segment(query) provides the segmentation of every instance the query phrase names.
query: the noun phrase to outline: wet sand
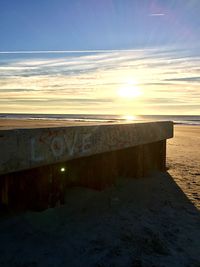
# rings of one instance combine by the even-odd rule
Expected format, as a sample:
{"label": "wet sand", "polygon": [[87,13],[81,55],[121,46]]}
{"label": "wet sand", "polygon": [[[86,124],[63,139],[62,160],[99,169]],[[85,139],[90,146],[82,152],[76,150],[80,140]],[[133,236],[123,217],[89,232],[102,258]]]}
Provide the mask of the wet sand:
{"label": "wet sand", "polygon": [[29,212],[16,216],[0,219],[0,267],[51,266],[76,266],[115,267],[113,266],[148,267],[152,266],[161,267],[169,266],[184,267],[200,267],[200,127],[186,126],[175,126],[175,137],[168,141],[168,151],[167,164],[169,169],[167,173],[155,173],[151,176],[140,179],[133,179],[129,177],[121,177],[114,186],[101,192],[82,188],[71,188],[66,191],[66,205],[41,212]]}
{"label": "wet sand", "polygon": [[[76,120],[78,121],[71,120],[73,121],[67,120],[56,120],[48,119],[50,120],[44,119],[0,119],[0,130],[15,129],[35,128],[57,127],[75,126],[86,125],[96,125],[97,123],[97,122],[90,122],[82,121]],[[102,125],[102,122],[98,122],[98,125],[99,124],[101,123]]]}
{"label": "wet sand", "polygon": [[92,125],[113,124],[125,124],[146,122],[144,121],[132,121],[123,120],[116,121],[118,120],[105,121],[103,120],[95,121],[75,120],[73,119],[71,120],[68,119],[64,120],[61,119],[59,120],[48,119],[50,120],[44,119],[0,119],[0,130],[15,129],[37,128],[39,128],[58,127],[77,126]]}

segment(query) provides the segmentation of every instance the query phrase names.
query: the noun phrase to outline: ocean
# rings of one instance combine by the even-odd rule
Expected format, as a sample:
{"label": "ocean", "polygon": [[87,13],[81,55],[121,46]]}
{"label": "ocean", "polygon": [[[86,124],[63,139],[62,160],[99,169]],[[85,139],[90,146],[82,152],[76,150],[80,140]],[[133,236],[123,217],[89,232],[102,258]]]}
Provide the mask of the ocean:
{"label": "ocean", "polygon": [[196,125],[196,126],[200,125],[200,115],[183,115],[185,116],[179,115],[139,115],[133,116],[115,115],[93,114],[24,114],[4,113],[0,113],[0,119],[15,119],[46,120],[57,120],[78,121],[82,121],[111,122],[122,122],[126,121],[129,122],[136,121],[134,122],[145,121],[172,121],[176,124],[191,125]]}

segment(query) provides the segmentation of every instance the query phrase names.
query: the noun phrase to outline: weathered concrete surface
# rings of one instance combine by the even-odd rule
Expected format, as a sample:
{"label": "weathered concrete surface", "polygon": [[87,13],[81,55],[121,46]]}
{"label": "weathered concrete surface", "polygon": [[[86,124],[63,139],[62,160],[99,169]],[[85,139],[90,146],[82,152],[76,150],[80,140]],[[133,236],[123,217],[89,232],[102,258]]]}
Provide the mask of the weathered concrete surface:
{"label": "weathered concrete surface", "polygon": [[116,124],[71,126],[55,128],[14,129],[6,130],[0,130],[0,175],[13,172],[24,170],[56,163],[63,162],[74,159],[108,152],[115,151],[146,144],[158,142],[173,137],[173,122],[149,122],[146,123]]}
{"label": "weathered concrete surface", "polygon": [[[128,148],[115,151],[102,153],[90,156],[70,160],[66,162],[58,163],[27,170],[6,174],[0,176],[0,210],[43,210],[49,207],[53,207],[64,203],[66,188],[73,186],[79,186],[92,188],[97,190],[101,190],[116,183],[119,177],[139,178],[148,175],[154,171],[165,171],[166,145],[166,140]],[[61,173],[61,169],[66,170]]]}
{"label": "weathered concrete surface", "polygon": [[170,122],[156,122],[152,123],[126,124],[121,125],[117,124],[88,126],[73,126],[62,128],[13,129],[0,131],[0,209],[23,210],[42,210],[64,202],[65,189],[70,186],[81,186],[88,187],[100,190],[110,185],[114,184],[119,176],[139,178],[144,176],[155,170],[165,171],[166,149],[166,139],[173,137],[173,124]]}

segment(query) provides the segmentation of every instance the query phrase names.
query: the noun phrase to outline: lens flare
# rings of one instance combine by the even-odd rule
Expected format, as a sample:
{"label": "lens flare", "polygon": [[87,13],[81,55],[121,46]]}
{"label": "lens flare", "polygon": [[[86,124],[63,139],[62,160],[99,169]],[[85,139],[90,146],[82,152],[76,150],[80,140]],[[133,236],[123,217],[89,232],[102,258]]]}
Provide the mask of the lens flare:
{"label": "lens flare", "polygon": [[60,170],[61,172],[65,172],[66,170],[65,166],[64,168],[63,166]]}

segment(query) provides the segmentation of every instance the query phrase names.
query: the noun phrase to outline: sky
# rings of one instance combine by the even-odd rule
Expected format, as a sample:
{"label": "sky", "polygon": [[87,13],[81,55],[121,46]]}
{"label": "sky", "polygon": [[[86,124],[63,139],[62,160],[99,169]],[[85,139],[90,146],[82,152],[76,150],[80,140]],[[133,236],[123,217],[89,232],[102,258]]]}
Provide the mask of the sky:
{"label": "sky", "polygon": [[136,115],[141,114],[155,114],[200,115],[200,0],[194,0],[72,0],[0,0],[0,113],[23,113],[114,114]]}

